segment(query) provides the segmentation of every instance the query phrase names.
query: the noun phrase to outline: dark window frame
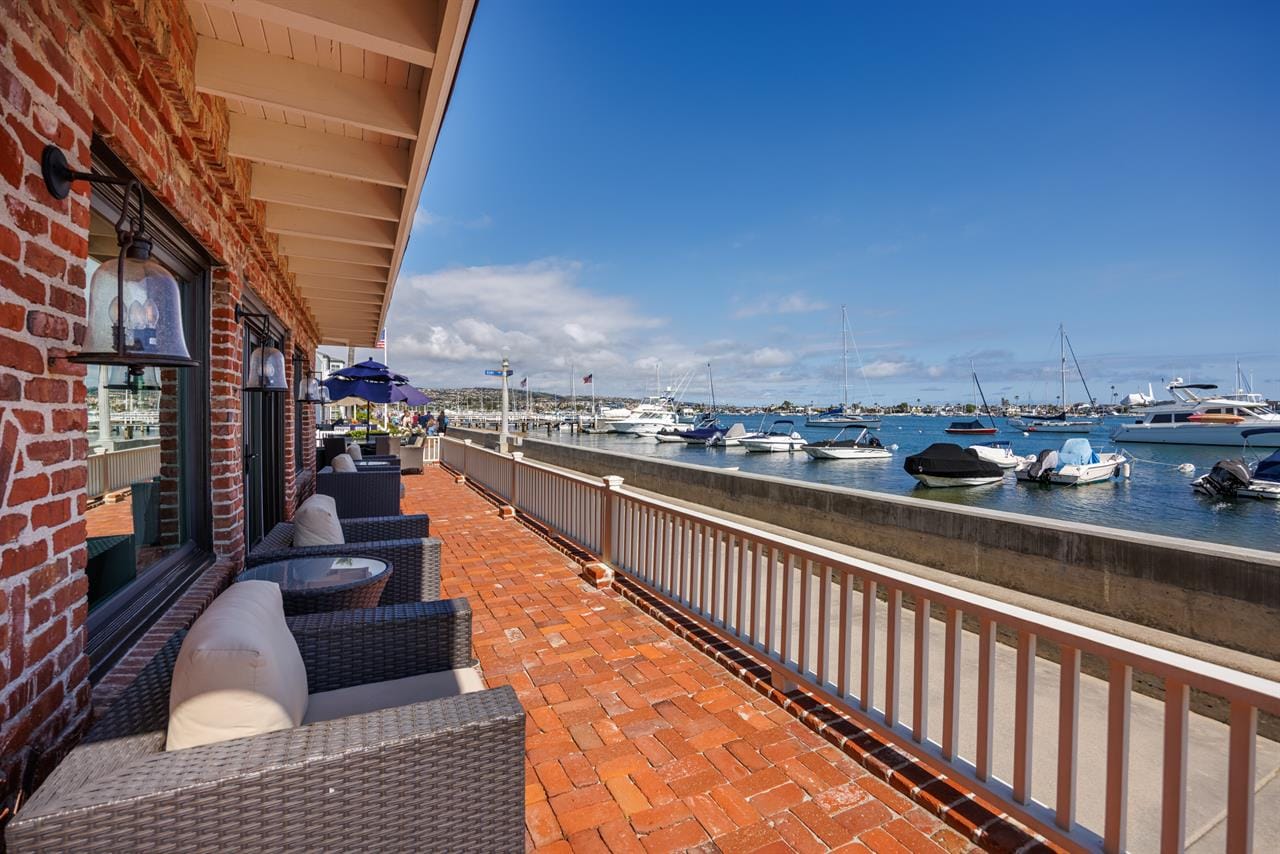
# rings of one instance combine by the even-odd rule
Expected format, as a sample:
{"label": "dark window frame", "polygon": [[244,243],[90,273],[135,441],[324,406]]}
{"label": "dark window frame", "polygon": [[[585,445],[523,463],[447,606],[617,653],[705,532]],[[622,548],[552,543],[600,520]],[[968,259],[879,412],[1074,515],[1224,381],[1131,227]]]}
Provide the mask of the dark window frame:
{"label": "dark window frame", "polygon": [[[86,653],[90,661],[90,681],[97,682],[214,561],[212,549],[212,505],[210,485],[210,379],[212,294],[211,271],[215,260],[161,203],[147,190],[147,231],[153,241],[153,256],[183,280],[183,322],[188,348],[199,364],[186,369],[178,403],[184,427],[180,458],[182,511],[180,515],[182,545],[143,570],[133,582],[95,608],[86,618]],[[95,183],[90,198],[91,210],[115,222],[123,200],[123,187]],[[136,177],[100,139],[94,138],[91,150],[94,170],[122,177]]]}

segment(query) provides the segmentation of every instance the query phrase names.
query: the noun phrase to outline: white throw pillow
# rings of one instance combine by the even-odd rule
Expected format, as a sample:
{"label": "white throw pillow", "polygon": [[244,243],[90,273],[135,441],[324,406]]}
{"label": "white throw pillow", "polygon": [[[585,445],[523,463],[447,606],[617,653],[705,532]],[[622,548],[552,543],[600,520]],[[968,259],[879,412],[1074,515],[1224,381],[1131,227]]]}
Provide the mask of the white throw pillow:
{"label": "white throw pillow", "polygon": [[332,496],[314,494],[304,501],[294,514],[293,521],[294,527],[292,544],[296,547],[341,545],[345,543],[344,535],[336,510],[336,502]]}
{"label": "white throw pillow", "polygon": [[308,694],[305,669],[297,644],[287,627],[279,585],[266,581],[238,581],[213,601],[192,626],[183,643],[173,671],[166,750],[178,750],[300,726],[306,711]]}
{"label": "white throw pillow", "polygon": [[351,456],[344,453],[335,456],[331,462],[331,466],[334,472],[356,472],[357,469]]}
{"label": "white throw pillow", "polygon": [[346,447],[346,454],[349,455],[352,460],[362,460],[362,449],[358,444],[350,443]]}

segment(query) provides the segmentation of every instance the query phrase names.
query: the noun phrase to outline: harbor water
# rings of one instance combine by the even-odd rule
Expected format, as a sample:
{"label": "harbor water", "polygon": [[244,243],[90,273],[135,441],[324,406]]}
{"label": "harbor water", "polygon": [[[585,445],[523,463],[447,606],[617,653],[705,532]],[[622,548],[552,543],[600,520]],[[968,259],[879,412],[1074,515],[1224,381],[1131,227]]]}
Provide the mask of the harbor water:
{"label": "harbor water", "polygon": [[[1010,470],[1001,483],[972,488],[926,488],[902,470],[905,458],[935,442],[951,442],[962,446],[994,440],[1009,441],[1017,455],[1032,455],[1082,434],[1025,433],[996,418],[999,434],[986,436],[954,436],[944,433],[952,418],[922,416],[887,416],[875,434],[886,447],[898,445],[891,459],[860,461],[810,459],[805,453],[749,453],[740,447],[706,448],[623,434],[574,434],[552,431],[550,439],[613,451],[818,483],[915,497],[930,500],[1201,540],[1270,551],[1280,550],[1280,502],[1245,500],[1220,502],[1195,494],[1189,484],[1223,458],[1241,456],[1241,448],[1134,444],[1114,445],[1108,437],[1125,418],[1107,418],[1087,436],[1096,451],[1122,449],[1133,457],[1130,476],[1076,487],[1018,483]],[[724,425],[742,422],[748,430],[769,429],[775,417],[756,415],[722,417]],[[805,427],[803,417],[795,416],[796,431],[811,440],[835,437],[835,429]],[[1245,459],[1264,457],[1269,451],[1250,450]],[[1194,473],[1182,473],[1177,467],[1186,462],[1195,466]],[[858,430],[849,429],[842,438],[853,438]]]}

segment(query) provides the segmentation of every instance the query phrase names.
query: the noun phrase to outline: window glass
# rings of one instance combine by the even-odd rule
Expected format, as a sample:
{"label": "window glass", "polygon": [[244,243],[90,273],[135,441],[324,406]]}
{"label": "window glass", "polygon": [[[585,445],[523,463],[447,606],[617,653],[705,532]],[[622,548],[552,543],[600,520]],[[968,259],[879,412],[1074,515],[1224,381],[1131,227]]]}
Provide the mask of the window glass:
{"label": "window glass", "polygon": [[[181,404],[188,371],[174,368],[147,368],[132,376],[124,366],[88,365],[86,371],[89,454],[88,458],[87,563],[89,608],[91,612],[130,585],[152,565],[175,550],[188,539],[183,510],[184,444],[188,432],[184,429]],[[114,263],[117,251],[113,224],[96,211],[91,215],[90,250],[86,272],[89,279],[102,263]],[[170,269],[185,294],[191,293],[191,284],[177,271]]]}

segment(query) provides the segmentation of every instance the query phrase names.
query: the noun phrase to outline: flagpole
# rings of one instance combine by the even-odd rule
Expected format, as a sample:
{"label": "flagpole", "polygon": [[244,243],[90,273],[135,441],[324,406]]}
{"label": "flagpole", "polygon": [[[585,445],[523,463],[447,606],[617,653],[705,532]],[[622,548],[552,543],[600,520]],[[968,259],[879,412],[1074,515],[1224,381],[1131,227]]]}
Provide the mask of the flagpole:
{"label": "flagpole", "polygon": [[596,398],[594,388],[594,375],[592,372],[591,376],[592,380],[591,384],[592,398],[592,417],[593,429],[598,425],[598,414],[596,404]]}
{"label": "flagpole", "polygon": [[[389,354],[389,342],[387,338],[386,330],[385,326],[382,332],[383,344],[383,351],[384,363],[390,365]],[[384,405],[383,414],[383,430],[389,430],[389,401]]]}

